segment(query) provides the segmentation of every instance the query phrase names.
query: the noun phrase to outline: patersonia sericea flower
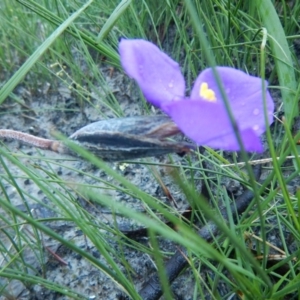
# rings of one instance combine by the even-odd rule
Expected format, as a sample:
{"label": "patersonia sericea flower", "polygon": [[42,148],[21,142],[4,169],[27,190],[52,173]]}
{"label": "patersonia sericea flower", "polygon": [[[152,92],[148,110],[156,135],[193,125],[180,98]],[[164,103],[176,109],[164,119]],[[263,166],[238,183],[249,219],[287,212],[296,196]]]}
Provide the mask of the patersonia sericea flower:
{"label": "patersonia sericea flower", "polygon": [[[136,80],[142,91],[147,101],[161,109],[172,118],[181,131],[199,145],[205,145],[213,148],[233,151],[240,150],[239,144],[227,111],[212,69],[208,68],[200,73],[194,84],[190,97],[185,97],[185,82],[178,63],[174,61],[167,55],[161,51],[153,44],[147,41],[136,39],[130,40],[122,39],[119,45],[119,51],[122,65],[127,74]],[[263,99],[265,93],[267,114],[269,125],[273,122],[274,103],[267,89],[267,82],[265,82],[265,91],[262,87],[262,79],[247,74],[242,71],[228,67],[215,67],[225,92],[236,124],[246,151],[262,152],[263,148],[259,136],[266,130]]]}

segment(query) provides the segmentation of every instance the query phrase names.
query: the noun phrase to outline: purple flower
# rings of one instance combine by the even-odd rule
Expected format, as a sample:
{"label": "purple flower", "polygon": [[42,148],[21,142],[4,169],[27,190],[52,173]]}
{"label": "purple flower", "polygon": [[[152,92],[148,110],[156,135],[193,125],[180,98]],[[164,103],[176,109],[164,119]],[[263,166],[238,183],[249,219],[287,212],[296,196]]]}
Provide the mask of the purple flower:
{"label": "purple flower", "polygon": [[[211,68],[207,69],[200,73],[193,87],[190,97],[185,97],[185,82],[178,63],[162,52],[153,44],[144,40],[128,40],[122,39],[119,45],[122,66],[128,75],[137,81],[147,101],[161,109],[170,116],[184,134],[193,140],[199,145],[204,145],[214,148],[235,151],[240,149],[234,130],[227,113],[222,96]],[[270,125],[273,121],[274,103],[268,91],[262,89],[262,78],[255,77],[230,67],[215,67],[221,81],[246,151],[262,152],[263,148],[259,137],[266,129],[264,114],[263,96],[265,92],[268,121]],[[265,89],[268,83],[265,82]]]}

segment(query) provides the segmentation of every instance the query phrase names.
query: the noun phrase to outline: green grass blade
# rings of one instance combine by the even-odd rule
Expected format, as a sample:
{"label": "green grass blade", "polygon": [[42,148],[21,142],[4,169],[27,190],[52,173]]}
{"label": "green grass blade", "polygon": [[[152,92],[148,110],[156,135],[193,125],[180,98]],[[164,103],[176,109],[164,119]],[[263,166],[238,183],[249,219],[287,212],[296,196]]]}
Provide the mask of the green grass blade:
{"label": "green grass blade", "polygon": [[13,90],[21,81],[24,77],[35,64],[49,48],[56,39],[65,31],[67,27],[71,25],[74,20],[94,1],[90,0],[77,11],[74,13],[57,28],[38,48],[26,61],[20,68],[5,84],[0,91],[0,106],[3,102],[9,95]]}
{"label": "green grass blade", "polygon": [[[79,34],[81,39],[89,46],[101,53],[106,57],[108,57],[111,63],[116,66],[119,66],[119,57],[117,53],[113,49],[110,45],[106,45],[105,43],[98,43],[95,41],[95,37],[88,33],[81,30],[76,30],[72,27],[68,27],[64,30],[77,39]],[[16,0],[21,4],[37,14],[50,23],[58,27],[64,21],[58,15],[50,11],[41,5],[33,1],[29,0]]]}
{"label": "green grass blade", "polygon": [[[70,241],[64,238],[38,220],[21,211],[16,207],[4,199],[0,198],[1,207],[15,216],[19,217],[30,225],[63,244],[75,252],[83,256],[93,265],[100,269],[110,277],[125,291],[130,295],[136,297],[137,294],[133,287],[124,274],[114,268],[114,264],[112,264],[113,270],[104,264],[98,259],[91,254],[80,248]],[[29,177],[52,202],[58,205],[62,204],[57,199],[49,190],[49,186],[41,181],[39,177],[34,172],[23,165],[15,158],[0,148],[0,155],[9,160],[21,170],[29,176]],[[64,202],[63,206],[65,206],[67,212],[71,215],[73,215],[76,220],[75,222],[83,231],[87,231],[87,224],[90,223],[90,219],[86,220],[73,207],[72,203]],[[94,231],[94,235],[90,235],[91,240],[97,245],[101,241],[96,241],[95,238],[96,233]],[[107,252],[105,252],[106,258],[109,263],[111,263],[110,258],[108,260]],[[101,251],[103,248],[101,244]],[[61,208],[63,210],[62,205]]]}
{"label": "green grass blade", "polygon": [[267,29],[272,50],[274,58],[280,85],[282,88],[282,94],[284,106],[285,116],[287,120],[289,127],[291,126],[294,117],[299,115],[298,103],[297,99],[295,95],[297,87],[297,82],[295,77],[295,73],[293,65],[292,57],[285,33],[282,26],[278,15],[271,0],[257,0],[256,3],[259,14],[263,20],[263,24]]}
{"label": "green grass blade", "polygon": [[96,40],[97,43],[102,42],[102,41],[109,33],[118,20],[127,9],[128,7],[132,2],[132,0],[122,0],[119,4],[115,9],[108,19],[105,23],[100,32]]}

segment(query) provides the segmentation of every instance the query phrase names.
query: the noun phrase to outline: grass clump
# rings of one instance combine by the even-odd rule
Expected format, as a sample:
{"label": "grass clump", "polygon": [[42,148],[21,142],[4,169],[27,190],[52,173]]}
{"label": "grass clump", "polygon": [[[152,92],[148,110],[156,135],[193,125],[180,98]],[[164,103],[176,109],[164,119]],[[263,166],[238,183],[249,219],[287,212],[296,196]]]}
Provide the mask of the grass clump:
{"label": "grass clump", "polygon": [[[187,291],[176,291],[169,281],[167,271],[163,265],[181,248],[188,263],[180,280],[191,288],[187,297],[199,298],[224,299],[234,294],[251,299],[282,299],[287,295],[293,296],[299,294],[299,181],[298,134],[292,127],[298,114],[299,76],[297,19],[300,6],[297,2],[259,1],[207,1],[206,6],[190,1],[53,1],[18,0],[14,5],[5,0],[0,3],[0,64],[1,68],[0,121],[3,127],[16,113],[21,119],[33,109],[37,112],[36,120],[46,114],[64,113],[71,121],[75,114],[85,116],[87,109],[92,107],[95,113],[104,118],[128,115],[128,111],[111,83],[119,80],[127,88],[123,94],[132,102],[140,96],[133,83],[123,76],[117,51],[118,41],[121,37],[149,39],[182,64],[188,90],[202,69],[212,65],[232,66],[269,80],[271,93],[276,101],[275,124],[267,131],[266,140],[269,151],[264,154],[273,162],[264,165],[260,180],[253,176],[252,157],[242,156],[246,163],[246,169],[239,164],[240,156],[206,149],[181,159],[170,156],[162,162],[150,159],[124,164],[106,164],[78,147],[69,145],[81,154],[81,159],[52,156],[36,151],[31,157],[26,150],[13,153],[9,144],[0,147],[0,235],[0,292],[5,297],[19,297],[11,290],[14,282],[23,283],[20,292],[34,293],[42,286],[44,292],[67,296],[74,299],[83,299],[106,294],[98,288],[105,283],[110,290],[114,285],[116,298],[123,292],[133,299],[141,299],[140,287],[149,275],[142,265],[134,265],[132,257],[147,257],[147,268],[158,273],[159,282],[167,300],[183,294]],[[66,267],[63,256],[85,262],[75,266],[91,279],[99,278],[95,289],[88,290],[73,282],[79,282],[78,275]],[[232,212],[233,194],[240,194],[242,188],[254,192],[253,200],[242,215]],[[43,110],[57,90],[63,87],[75,101],[71,109],[60,110],[60,106],[53,105]],[[125,220],[134,228],[143,226],[150,237],[145,241],[134,241],[119,226]],[[70,279],[62,283],[51,275],[54,268],[49,265],[49,257],[53,257]],[[155,185],[138,184],[132,173],[148,171]],[[210,223],[218,229],[208,240],[198,234]],[[151,113],[151,109],[141,100],[135,109],[140,114]],[[167,202],[159,191],[158,186],[171,190],[172,202]],[[188,220],[175,204],[175,201],[192,210]],[[21,87],[31,94],[33,102],[22,99]],[[70,252],[64,255],[56,253],[61,245]],[[45,83],[50,83],[50,92],[42,92]],[[31,105],[38,99],[39,107]],[[40,214],[42,208],[48,213]],[[158,192],[151,190],[155,186]]]}

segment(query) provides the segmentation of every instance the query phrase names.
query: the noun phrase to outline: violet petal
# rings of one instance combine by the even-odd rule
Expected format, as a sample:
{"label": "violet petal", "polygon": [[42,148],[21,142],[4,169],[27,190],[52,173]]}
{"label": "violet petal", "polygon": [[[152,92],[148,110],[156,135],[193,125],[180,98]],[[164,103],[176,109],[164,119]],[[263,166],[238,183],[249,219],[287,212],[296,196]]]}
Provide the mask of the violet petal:
{"label": "violet petal", "polygon": [[138,39],[130,40],[122,39],[119,45],[119,51],[121,59],[121,63],[125,71],[128,75],[136,80],[146,99],[152,104],[160,108],[163,103],[169,102],[177,98],[181,98],[184,96],[185,88],[185,82],[178,63],[173,60],[166,54],[159,50],[159,48],[150,42]]}
{"label": "violet petal", "polygon": [[[262,134],[265,130],[264,108],[263,101],[262,82],[261,78],[251,76],[239,70],[227,67],[217,67],[216,70],[218,72],[228,99],[234,117],[241,129],[252,128],[256,133],[258,135]],[[221,94],[219,91],[212,69],[205,69],[198,77],[194,85],[191,95],[191,99],[196,100],[203,101],[199,94],[201,84],[204,82],[208,83],[208,88],[213,90],[215,93],[217,101],[223,102]],[[273,121],[274,103],[268,91],[266,89],[266,103],[269,126]],[[265,88],[269,84],[265,81]]]}
{"label": "violet petal", "polygon": [[[240,150],[239,145],[227,113],[222,103],[218,102],[201,101],[183,99],[185,100],[176,101],[171,103],[165,104],[162,108],[173,120],[183,133],[199,145],[205,145],[213,148],[234,151]],[[263,149],[259,138],[254,131],[250,128],[241,129],[238,122],[237,125],[246,151],[252,151],[261,152]]]}

